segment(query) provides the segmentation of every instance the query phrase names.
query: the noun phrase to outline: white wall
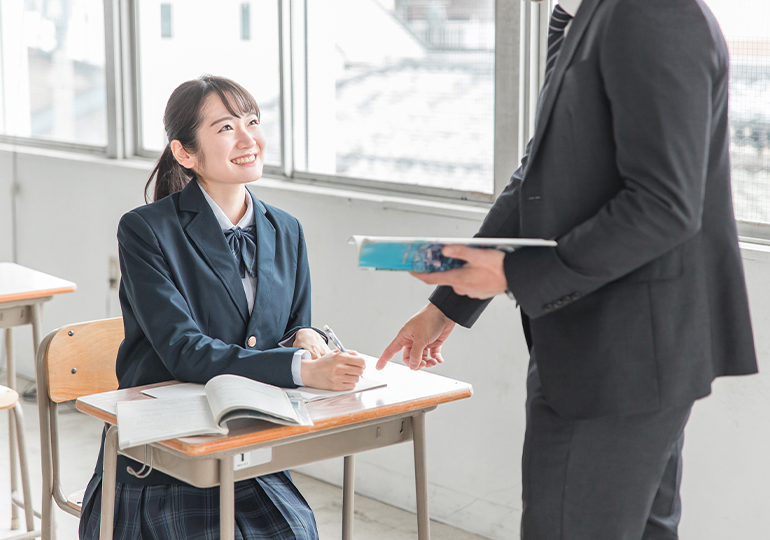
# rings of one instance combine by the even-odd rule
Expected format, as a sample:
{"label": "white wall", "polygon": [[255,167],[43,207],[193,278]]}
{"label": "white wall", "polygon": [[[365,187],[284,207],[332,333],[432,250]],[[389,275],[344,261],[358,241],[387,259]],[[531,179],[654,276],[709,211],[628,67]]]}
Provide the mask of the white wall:
{"label": "white wall", "polygon": [[[473,384],[473,398],[443,406],[428,415],[430,503],[432,518],[496,539],[517,538],[521,510],[519,465],[524,426],[524,382],[527,360],[516,309],[507,298],[497,298],[472,330],[457,329],[445,348],[447,362],[435,372]],[[431,289],[401,273],[370,273],[356,269],[354,250],[344,242],[350,234],[417,234],[470,235],[478,226],[484,211],[452,205],[431,204],[264,180],[253,186],[260,199],[290,211],[303,222],[307,238],[313,282],[314,324],[331,324],[350,348],[376,355],[386,346],[403,322],[424,304]],[[17,199],[18,262],[78,283],[78,292],[54,298],[45,308],[44,332],[67,323],[119,314],[116,295],[108,290],[108,258],[117,254],[115,231],[121,214],[142,203],[142,191],[151,163],[142,161],[120,163],[37,150],[18,150],[17,178],[21,189]],[[770,377],[763,375],[716,382],[713,396],[697,404],[686,433],[682,540],[765,539],[770,526],[766,511],[770,498],[770,433]],[[403,445],[360,455],[357,460],[357,491],[403,508],[415,508],[411,445]],[[770,319],[770,293],[764,279],[770,269],[770,253],[751,249],[744,254],[761,369],[769,367],[770,343],[762,331]],[[11,149],[0,146],[0,260],[11,259],[10,197]],[[343,464],[337,460],[306,467],[303,472],[340,484]],[[26,328],[17,337],[19,372],[33,374]]]}

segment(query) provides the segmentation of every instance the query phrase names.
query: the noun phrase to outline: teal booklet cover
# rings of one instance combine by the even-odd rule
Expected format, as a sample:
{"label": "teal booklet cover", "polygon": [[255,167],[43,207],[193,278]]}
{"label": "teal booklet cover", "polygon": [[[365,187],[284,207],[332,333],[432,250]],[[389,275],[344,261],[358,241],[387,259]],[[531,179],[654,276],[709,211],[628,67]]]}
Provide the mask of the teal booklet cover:
{"label": "teal booklet cover", "polygon": [[443,271],[462,266],[466,261],[443,256],[441,252],[445,245],[460,244],[477,248],[496,249],[509,252],[522,247],[555,246],[556,242],[551,240],[514,238],[443,238],[364,236],[353,236],[347,242],[357,246],[359,257],[359,267],[368,269],[419,272],[432,272]]}

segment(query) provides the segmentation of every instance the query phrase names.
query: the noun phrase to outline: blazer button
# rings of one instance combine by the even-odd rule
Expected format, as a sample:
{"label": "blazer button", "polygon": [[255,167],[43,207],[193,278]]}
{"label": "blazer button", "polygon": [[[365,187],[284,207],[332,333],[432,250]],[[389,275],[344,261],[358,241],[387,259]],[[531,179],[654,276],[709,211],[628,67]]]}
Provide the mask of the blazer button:
{"label": "blazer button", "polygon": [[247,345],[250,347],[254,347],[256,345],[256,341],[257,341],[255,336],[250,336],[247,341]]}

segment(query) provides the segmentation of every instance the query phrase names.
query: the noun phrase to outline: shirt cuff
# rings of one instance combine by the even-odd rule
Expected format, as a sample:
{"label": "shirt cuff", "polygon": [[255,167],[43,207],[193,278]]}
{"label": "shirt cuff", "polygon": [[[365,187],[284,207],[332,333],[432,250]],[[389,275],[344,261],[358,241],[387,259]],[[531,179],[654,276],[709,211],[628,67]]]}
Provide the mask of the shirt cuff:
{"label": "shirt cuff", "polygon": [[311,357],[310,352],[304,349],[298,349],[294,354],[292,361],[291,368],[292,376],[294,384],[298,386],[304,386],[301,375],[301,361],[304,359],[310,359]]}

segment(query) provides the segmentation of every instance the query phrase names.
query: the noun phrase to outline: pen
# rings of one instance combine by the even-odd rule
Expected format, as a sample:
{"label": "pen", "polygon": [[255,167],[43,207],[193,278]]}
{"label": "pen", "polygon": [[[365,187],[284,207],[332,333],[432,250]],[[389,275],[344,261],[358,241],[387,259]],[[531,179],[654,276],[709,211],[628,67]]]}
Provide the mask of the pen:
{"label": "pen", "polygon": [[342,344],[336,336],[331,328],[327,325],[325,325],[324,330],[335,345],[341,352],[346,352],[346,350]]}

